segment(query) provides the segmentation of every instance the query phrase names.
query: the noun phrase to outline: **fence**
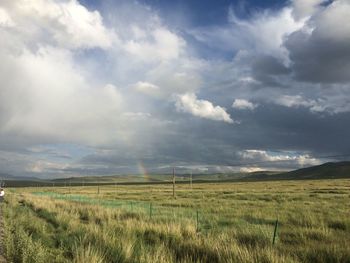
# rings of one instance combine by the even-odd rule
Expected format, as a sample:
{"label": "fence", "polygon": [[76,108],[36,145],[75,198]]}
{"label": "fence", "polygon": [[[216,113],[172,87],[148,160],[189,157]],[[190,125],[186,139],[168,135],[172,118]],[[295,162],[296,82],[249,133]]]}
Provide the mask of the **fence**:
{"label": "fence", "polygon": [[73,194],[61,194],[53,192],[32,192],[33,195],[40,196],[46,196],[54,199],[70,201],[93,205],[97,205],[109,208],[114,208],[136,214],[141,217],[147,219],[155,219],[159,221],[172,222],[190,221],[195,224],[197,232],[201,232],[204,233],[213,230],[218,230],[238,226],[248,229],[254,228],[255,232],[256,230],[270,233],[272,245],[276,243],[278,236],[278,220],[264,220],[264,222],[253,221],[248,219],[235,219],[225,216],[203,211],[189,207],[171,207],[163,205],[159,205],[149,202],[126,200],[109,200]]}

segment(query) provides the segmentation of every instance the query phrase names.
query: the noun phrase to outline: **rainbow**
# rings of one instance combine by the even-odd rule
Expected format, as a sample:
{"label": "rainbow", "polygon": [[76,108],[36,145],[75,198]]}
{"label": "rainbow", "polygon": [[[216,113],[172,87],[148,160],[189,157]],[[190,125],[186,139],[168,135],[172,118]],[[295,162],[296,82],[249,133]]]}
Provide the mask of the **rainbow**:
{"label": "rainbow", "polygon": [[140,161],[137,163],[138,171],[139,169],[139,174],[141,174],[146,181],[150,181],[151,179],[147,172],[147,171],[142,161]]}

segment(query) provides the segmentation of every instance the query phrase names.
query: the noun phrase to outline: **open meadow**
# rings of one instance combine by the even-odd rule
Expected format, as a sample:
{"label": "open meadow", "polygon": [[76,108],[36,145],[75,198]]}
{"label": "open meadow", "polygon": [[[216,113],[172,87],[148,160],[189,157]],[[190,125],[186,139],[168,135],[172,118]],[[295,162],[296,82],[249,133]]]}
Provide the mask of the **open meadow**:
{"label": "open meadow", "polygon": [[8,189],[5,202],[1,204],[3,216],[5,237],[4,243],[6,258],[12,262],[211,262],[350,262],[350,179],[338,179],[334,180],[314,180],[259,182],[209,183],[193,184],[192,190],[189,184],[177,184],[174,199],[172,185],[112,185],[108,186],[16,188]]}

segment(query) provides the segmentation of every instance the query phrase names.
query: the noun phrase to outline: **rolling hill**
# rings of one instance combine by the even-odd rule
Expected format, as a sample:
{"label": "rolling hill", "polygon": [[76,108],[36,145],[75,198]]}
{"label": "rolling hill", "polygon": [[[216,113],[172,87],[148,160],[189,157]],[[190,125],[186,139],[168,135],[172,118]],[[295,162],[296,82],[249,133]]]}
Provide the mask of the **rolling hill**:
{"label": "rolling hill", "polygon": [[[287,172],[278,172],[264,171],[248,173],[228,173],[206,174],[193,174],[193,181],[198,183],[213,182],[224,182],[257,181],[280,180],[332,179],[341,178],[350,178],[350,161],[345,161],[343,162],[331,162],[320,165],[299,169]],[[30,177],[22,177],[5,174],[0,173],[0,177],[5,181],[7,186],[37,186],[42,185],[51,186],[86,185],[109,184],[153,184],[172,183],[172,174],[130,175],[118,175],[92,176],[65,178],[46,180]],[[176,176],[177,183],[187,183],[190,178],[189,174],[181,174]]]}
{"label": "rolling hill", "polygon": [[343,162],[329,162],[324,164],[296,170],[271,176],[272,177],[288,179],[321,179],[344,178],[350,178],[350,161],[345,161]]}

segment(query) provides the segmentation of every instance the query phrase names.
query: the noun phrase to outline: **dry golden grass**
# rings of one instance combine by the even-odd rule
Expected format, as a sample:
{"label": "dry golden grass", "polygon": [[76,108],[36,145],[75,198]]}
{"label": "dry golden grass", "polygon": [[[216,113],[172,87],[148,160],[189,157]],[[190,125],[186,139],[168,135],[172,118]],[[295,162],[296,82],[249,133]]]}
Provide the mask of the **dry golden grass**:
{"label": "dry golden grass", "polygon": [[[6,251],[9,260],[15,262],[350,262],[350,180],[321,180],[317,181],[297,181],[197,184],[192,189],[187,185],[177,185],[176,198],[172,198],[172,186],[166,185],[105,186],[99,188],[99,195],[96,187],[29,188],[15,189],[7,195],[7,201],[2,206],[5,217]],[[278,235],[276,244],[272,245],[274,226],[277,217],[279,221]],[[196,218],[197,210],[199,217],[199,226]],[[152,203],[152,215],[150,215],[150,203]],[[53,192],[61,195],[48,195]],[[41,195],[32,193],[41,191]]]}

